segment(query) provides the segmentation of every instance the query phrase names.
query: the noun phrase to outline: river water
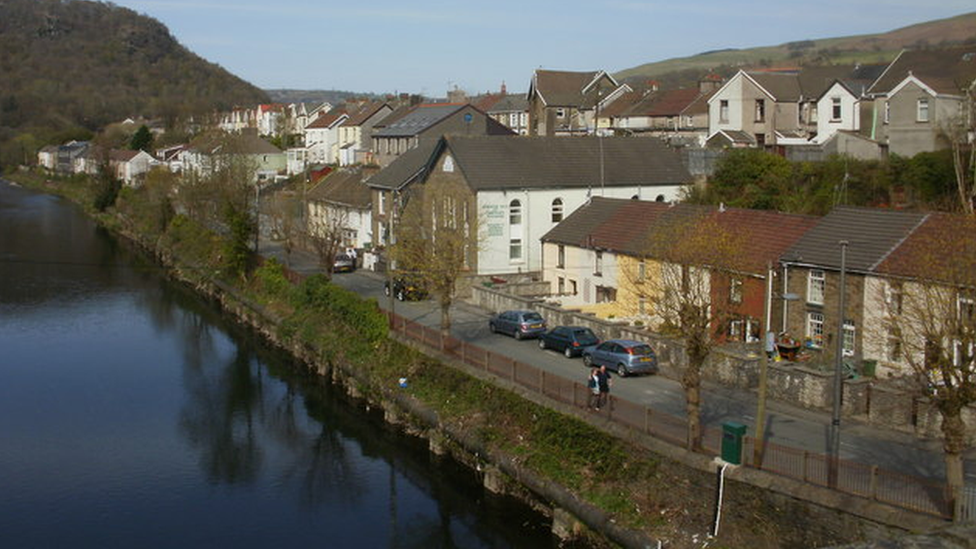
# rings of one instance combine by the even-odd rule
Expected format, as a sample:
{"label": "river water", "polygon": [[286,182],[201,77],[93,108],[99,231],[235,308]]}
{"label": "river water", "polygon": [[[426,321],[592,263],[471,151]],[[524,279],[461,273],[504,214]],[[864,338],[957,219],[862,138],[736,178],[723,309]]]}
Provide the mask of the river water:
{"label": "river water", "polygon": [[151,261],[121,245],[68,203],[0,181],[0,548],[80,547],[405,547],[553,547],[545,518],[512,499],[485,495],[475,474],[450,461],[431,457],[422,442],[394,433],[377,417],[293,365],[287,356],[267,348],[250,333],[230,323],[211,306],[165,278]]}

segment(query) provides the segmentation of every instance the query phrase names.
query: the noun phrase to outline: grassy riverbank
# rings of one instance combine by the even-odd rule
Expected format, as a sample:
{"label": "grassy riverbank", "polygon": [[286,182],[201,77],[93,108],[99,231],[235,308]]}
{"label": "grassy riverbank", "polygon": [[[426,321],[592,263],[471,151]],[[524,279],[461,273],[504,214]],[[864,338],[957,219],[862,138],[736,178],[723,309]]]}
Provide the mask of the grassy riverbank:
{"label": "grassy riverbank", "polygon": [[[59,179],[23,172],[9,178],[22,184],[67,197],[80,205],[106,227],[128,235],[170,262],[180,278],[199,287],[218,282],[274,320],[277,341],[309,350],[312,361],[341,370],[363,396],[378,403],[407,397],[434,413],[447,432],[463,433],[467,440],[495,455],[503,455],[523,470],[572,492],[580,499],[610,514],[614,525],[639,531],[672,547],[703,547],[712,525],[715,487],[713,476],[651,453],[633,442],[611,436],[607,431],[573,415],[563,414],[430,357],[389,337],[386,318],[373,300],[366,300],[316,275],[295,286],[286,279],[281,265],[273,260],[245,276],[229,275],[225,263],[227,242],[186,217],[165,212],[151,189],[123,189],[115,205],[100,212],[94,205],[101,190],[96,182],[83,178]],[[707,547],[812,547],[839,543],[860,537],[856,527],[841,529],[812,515],[805,506],[745,485],[738,485],[728,493],[720,538],[708,540]],[[403,376],[409,380],[408,388],[399,388],[396,381]],[[597,544],[607,543],[591,532],[586,535]]]}

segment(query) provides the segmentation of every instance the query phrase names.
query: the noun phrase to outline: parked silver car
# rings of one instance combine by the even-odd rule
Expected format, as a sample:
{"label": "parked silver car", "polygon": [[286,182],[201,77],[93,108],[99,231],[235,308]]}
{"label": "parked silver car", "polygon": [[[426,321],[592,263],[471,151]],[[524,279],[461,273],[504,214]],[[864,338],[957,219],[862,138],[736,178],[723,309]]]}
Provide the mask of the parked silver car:
{"label": "parked silver car", "polygon": [[489,320],[489,330],[493,333],[503,333],[511,335],[516,339],[520,340],[526,337],[534,337],[546,332],[546,323],[543,317],[537,312],[524,310],[511,310],[500,313]]}
{"label": "parked silver car", "polygon": [[655,352],[648,344],[634,340],[614,339],[605,341],[594,347],[588,348],[583,351],[583,362],[588,366],[605,366],[610,370],[615,372],[621,377],[640,373],[653,374],[658,372],[658,364]]}

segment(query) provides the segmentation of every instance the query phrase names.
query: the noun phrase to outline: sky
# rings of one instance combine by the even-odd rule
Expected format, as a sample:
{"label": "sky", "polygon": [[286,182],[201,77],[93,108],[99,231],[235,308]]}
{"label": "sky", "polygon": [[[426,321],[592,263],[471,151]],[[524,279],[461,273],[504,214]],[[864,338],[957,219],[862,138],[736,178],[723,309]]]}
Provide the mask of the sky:
{"label": "sky", "polygon": [[417,0],[113,0],[116,4],[162,21],[178,41],[197,54],[263,89],[332,89],[372,93],[418,93],[428,96],[444,96],[448,89],[460,88],[472,94],[498,90],[504,81],[509,92],[526,91],[535,69],[613,72],[652,62],[719,49],[778,45],[792,41],[884,32],[913,24],[959,15],[976,10],[973,0],[500,0],[488,2]]}

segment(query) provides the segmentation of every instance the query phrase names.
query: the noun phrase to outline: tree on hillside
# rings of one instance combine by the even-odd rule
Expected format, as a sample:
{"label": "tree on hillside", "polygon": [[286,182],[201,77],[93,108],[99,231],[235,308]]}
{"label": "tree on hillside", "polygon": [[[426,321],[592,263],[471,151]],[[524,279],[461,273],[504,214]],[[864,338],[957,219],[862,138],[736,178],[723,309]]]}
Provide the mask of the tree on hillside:
{"label": "tree on hillside", "polygon": [[730,312],[725,301],[715,299],[712,290],[712,272],[734,272],[745,243],[735,234],[723,228],[702,209],[672,217],[652,230],[642,262],[633,264],[641,271],[624,273],[630,283],[648,297],[656,329],[682,339],[685,347],[686,361],[680,380],[685,394],[688,420],[687,447],[692,450],[699,449],[701,444],[701,383],[702,371],[711,352],[728,323]]}
{"label": "tree on hillside", "polygon": [[889,281],[882,294],[875,296],[879,310],[884,311],[881,333],[872,335],[887,348],[890,359],[907,364],[913,373],[919,392],[930,400],[941,416],[947,485],[958,517],[961,491],[964,485],[964,458],[972,435],[964,420],[963,412],[976,403],[976,285],[976,216],[945,216],[922,226],[914,241],[909,241],[910,253],[906,271],[920,274],[915,279],[902,282]]}
{"label": "tree on hillside", "polygon": [[460,183],[447,183],[428,187],[416,193],[406,204],[397,225],[396,241],[391,248],[391,254],[397,265],[397,269],[417,276],[438,302],[440,310],[440,328],[445,335],[450,332],[451,323],[450,308],[457,296],[462,275],[473,265],[480,241],[478,222],[470,192]]}
{"label": "tree on hillside", "polygon": [[781,200],[790,194],[793,168],[791,162],[780,156],[767,153],[762,149],[730,149],[718,163],[715,173],[709,180],[706,196],[709,202],[714,203],[722,202],[731,206],[756,209],[781,209]]}
{"label": "tree on hillside", "polygon": [[136,151],[148,151],[153,146],[154,136],[146,125],[141,125],[133,135],[129,143],[129,149]]}

